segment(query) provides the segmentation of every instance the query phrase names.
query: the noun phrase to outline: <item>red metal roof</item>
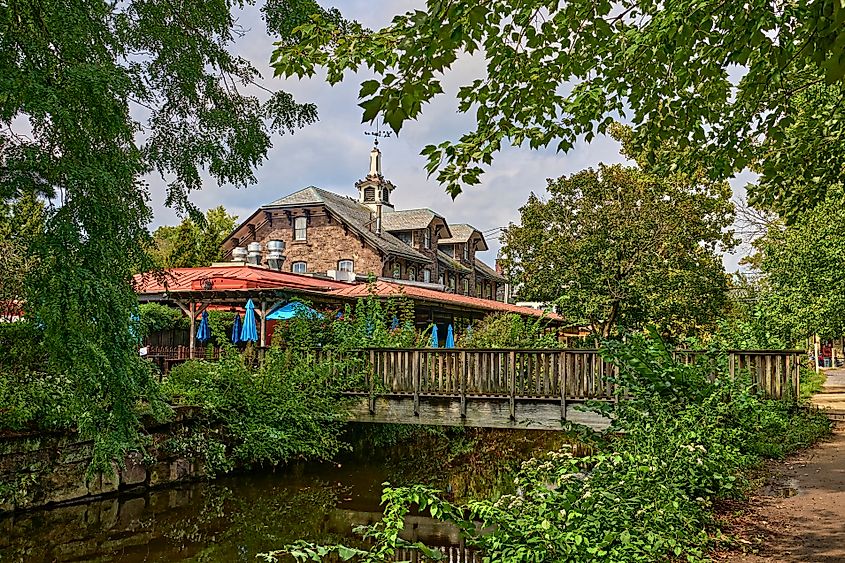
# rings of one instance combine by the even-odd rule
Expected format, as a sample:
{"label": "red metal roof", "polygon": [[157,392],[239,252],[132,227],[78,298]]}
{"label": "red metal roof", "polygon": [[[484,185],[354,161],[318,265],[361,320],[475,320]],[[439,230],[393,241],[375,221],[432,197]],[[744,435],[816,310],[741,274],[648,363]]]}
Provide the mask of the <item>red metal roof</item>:
{"label": "red metal roof", "polygon": [[233,265],[229,266],[188,268],[175,268],[162,271],[135,275],[132,282],[136,293],[157,293],[169,291],[256,289],[294,289],[323,292],[348,287],[350,284],[298,274],[277,271],[251,265]]}
{"label": "red metal roof", "polygon": [[565,320],[558,315],[527,307],[518,306],[493,300],[448,293],[411,285],[400,284],[379,280],[372,284],[364,284],[348,285],[343,288],[331,290],[329,294],[334,296],[350,298],[364,298],[371,294],[371,286],[376,296],[383,297],[404,296],[412,299],[481,310],[493,312],[510,312],[530,316],[538,317],[542,316],[559,321]]}

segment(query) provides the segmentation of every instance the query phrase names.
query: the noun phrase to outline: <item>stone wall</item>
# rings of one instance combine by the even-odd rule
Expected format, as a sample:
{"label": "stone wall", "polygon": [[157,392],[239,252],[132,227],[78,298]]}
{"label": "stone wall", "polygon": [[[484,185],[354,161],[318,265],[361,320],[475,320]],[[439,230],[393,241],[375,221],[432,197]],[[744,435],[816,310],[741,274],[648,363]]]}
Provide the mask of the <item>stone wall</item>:
{"label": "stone wall", "polygon": [[[355,273],[381,275],[383,267],[380,254],[367,243],[363,243],[358,235],[351,230],[342,226],[337,219],[331,218],[326,214],[324,208],[310,208],[310,220],[306,232],[306,241],[293,241],[293,222],[296,217],[304,214],[304,210],[294,210],[289,221],[284,215],[274,217],[272,225],[266,224],[260,228],[256,234],[256,240],[264,245],[271,240],[282,240],[286,244],[284,271],[291,271],[293,262],[304,261],[307,265],[307,273],[324,273],[328,270],[337,270],[339,260],[353,260]],[[252,241],[244,241],[243,246]]]}
{"label": "stone wall", "polygon": [[21,510],[90,499],[127,490],[159,487],[204,476],[202,464],[197,460],[181,458],[170,454],[161,446],[168,438],[189,426],[193,418],[193,410],[184,408],[177,411],[173,421],[163,425],[147,424],[150,440],[146,455],[139,452],[131,452],[124,461],[123,467],[113,464],[114,474],[88,477],[87,472],[92,456],[93,442],[82,440],[77,434],[7,434],[0,437],[0,514]]}

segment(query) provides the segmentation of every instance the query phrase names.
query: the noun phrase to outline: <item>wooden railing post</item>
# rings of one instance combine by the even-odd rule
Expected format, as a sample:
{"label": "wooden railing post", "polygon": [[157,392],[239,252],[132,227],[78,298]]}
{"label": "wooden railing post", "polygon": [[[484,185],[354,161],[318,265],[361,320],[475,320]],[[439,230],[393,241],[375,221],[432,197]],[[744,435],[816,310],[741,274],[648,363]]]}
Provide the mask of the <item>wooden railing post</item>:
{"label": "wooden railing post", "polygon": [[511,421],[515,421],[515,406],[516,384],[516,354],[514,351],[510,351],[508,355],[508,363],[506,372],[508,379],[509,401],[509,412]]}
{"label": "wooden railing post", "polygon": [[370,362],[369,377],[370,381],[369,390],[369,410],[371,415],[375,415],[375,382],[377,370],[376,361],[376,351],[371,349],[370,352]]}
{"label": "wooden railing post", "polygon": [[558,384],[560,388],[561,412],[561,421],[565,422],[567,418],[567,404],[566,393],[567,381],[565,357],[567,353],[563,352],[560,352],[556,354],[555,366],[558,379]]}
{"label": "wooden railing post", "polygon": [[414,404],[414,415],[418,417],[419,416],[420,390],[420,360],[418,351],[414,350],[412,353],[412,360],[411,365],[413,382]]}
{"label": "wooden railing post", "polygon": [[467,359],[467,351],[461,351],[460,356],[461,367],[460,368],[460,411],[462,419],[466,417],[466,390],[468,370]]}

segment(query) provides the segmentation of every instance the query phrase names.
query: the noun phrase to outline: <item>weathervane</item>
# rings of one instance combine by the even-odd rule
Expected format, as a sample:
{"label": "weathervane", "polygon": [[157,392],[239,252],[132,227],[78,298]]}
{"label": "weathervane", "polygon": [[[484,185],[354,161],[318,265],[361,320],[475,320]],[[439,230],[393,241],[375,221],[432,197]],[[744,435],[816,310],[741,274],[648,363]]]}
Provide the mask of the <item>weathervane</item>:
{"label": "weathervane", "polygon": [[389,138],[392,134],[388,131],[383,131],[385,132],[380,131],[380,126],[377,125],[376,131],[363,132],[365,135],[374,136],[374,145],[377,147],[379,143],[379,138]]}

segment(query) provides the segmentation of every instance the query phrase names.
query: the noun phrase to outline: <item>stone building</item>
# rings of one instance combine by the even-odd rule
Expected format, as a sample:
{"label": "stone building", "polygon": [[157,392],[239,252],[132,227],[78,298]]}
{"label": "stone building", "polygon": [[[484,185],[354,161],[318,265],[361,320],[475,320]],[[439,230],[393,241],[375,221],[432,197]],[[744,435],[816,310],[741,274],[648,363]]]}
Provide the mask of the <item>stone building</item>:
{"label": "stone building", "polygon": [[258,209],[223,242],[224,259],[236,261],[244,260],[295,273],[329,277],[346,281],[374,277],[470,296],[502,300],[505,294],[505,279],[492,268],[476,257],[476,252],[489,250],[482,232],[468,224],[449,224],[443,216],[429,209],[396,210],[392,202],[392,194],[397,187],[382,175],[380,150],[375,145],[370,154],[369,173],[355,184],[359,194],[356,199],[311,186],[276,200]]}

